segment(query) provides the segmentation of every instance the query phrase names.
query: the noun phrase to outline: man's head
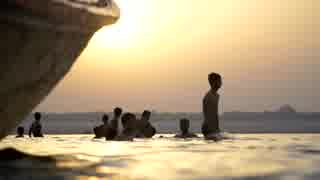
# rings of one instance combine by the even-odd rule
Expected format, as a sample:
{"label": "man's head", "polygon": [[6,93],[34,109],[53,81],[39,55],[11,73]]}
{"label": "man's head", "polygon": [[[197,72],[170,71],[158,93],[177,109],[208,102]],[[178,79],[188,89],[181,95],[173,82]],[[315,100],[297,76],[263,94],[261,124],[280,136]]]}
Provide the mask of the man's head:
{"label": "man's head", "polygon": [[106,124],[108,123],[109,118],[107,114],[104,114],[102,118],[103,123]]}
{"label": "man's head", "polygon": [[183,134],[186,133],[188,133],[190,124],[189,120],[185,118],[184,118],[180,120],[180,129]]}
{"label": "man's head", "polygon": [[123,115],[121,119],[122,125],[124,129],[129,129],[134,127],[135,126],[136,116],[132,113],[127,113],[123,114]]}
{"label": "man's head", "polygon": [[34,117],[36,121],[40,121],[41,117],[41,113],[37,112],[35,112],[34,115]]}
{"label": "man's head", "polygon": [[222,80],[221,75],[218,74],[213,72],[214,73],[210,73],[208,76],[208,80],[211,87],[211,89],[216,91],[221,88],[222,84]]}
{"label": "man's head", "polygon": [[113,112],[114,112],[114,116],[116,117],[120,117],[122,113],[122,109],[118,107],[116,107]]}
{"label": "man's head", "polygon": [[141,120],[148,121],[149,121],[151,114],[152,113],[148,110],[144,110],[142,114]]}
{"label": "man's head", "polygon": [[20,126],[17,128],[17,132],[18,136],[22,136],[24,133],[24,128]]}

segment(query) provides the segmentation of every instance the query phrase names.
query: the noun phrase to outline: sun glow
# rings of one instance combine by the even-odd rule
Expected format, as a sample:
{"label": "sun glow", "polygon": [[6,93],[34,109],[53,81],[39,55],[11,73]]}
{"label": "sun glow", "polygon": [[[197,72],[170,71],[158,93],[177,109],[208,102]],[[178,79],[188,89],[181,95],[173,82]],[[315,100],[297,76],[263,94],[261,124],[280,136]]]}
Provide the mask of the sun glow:
{"label": "sun glow", "polygon": [[143,31],[144,31],[147,23],[143,22],[149,21],[152,13],[152,6],[151,8],[152,3],[148,3],[148,1],[141,3],[137,3],[136,1],[116,0],[116,4],[120,7],[120,17],[118,21],[113,25],[102,28],[99,32],[97,32],[92,40],[93,45],[99,48],[122,49],[126,49],[133,48],[137,43],[141,44],[141,42],[145,40],[143,35]]}

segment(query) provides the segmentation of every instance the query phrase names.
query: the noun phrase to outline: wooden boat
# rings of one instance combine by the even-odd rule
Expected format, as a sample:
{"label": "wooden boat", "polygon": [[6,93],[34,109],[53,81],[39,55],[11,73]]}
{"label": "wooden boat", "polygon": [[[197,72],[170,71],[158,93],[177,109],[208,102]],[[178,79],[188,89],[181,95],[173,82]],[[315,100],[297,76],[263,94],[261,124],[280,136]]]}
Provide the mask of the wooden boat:
{"label": "wooden boat", "polygon": [[116,22],[120,15],[119,10],[115,3],[110,0],[50,0],[1,0],[0,4],[0,54],[1,52],[0,76],[0,139],[6,136],[8,132],[18,125],[20,121],[38,105],[50,92],[69,70],[80,54],[83,50],[94,33],[103,26],[112,24]]}

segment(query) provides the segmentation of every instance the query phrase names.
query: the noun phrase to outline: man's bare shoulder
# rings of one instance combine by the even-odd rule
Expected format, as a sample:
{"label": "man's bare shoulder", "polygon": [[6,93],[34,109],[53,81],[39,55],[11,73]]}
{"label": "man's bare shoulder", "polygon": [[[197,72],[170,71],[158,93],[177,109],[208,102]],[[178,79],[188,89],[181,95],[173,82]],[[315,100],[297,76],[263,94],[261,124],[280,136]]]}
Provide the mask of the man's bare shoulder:
{"label": "man's bare shoulder", "polygon": [[215,101],[219,100],[220,95],[216,92],[209,91],[209,93],[208,91],[204,98],[204,101]]}
{"label": "man's bare shoulder", "polygon": [[207,100],[208,99],[210,95],[208,94],[210,94],[210,90],[207,92],[206,92],[203,98],[203,100]]}

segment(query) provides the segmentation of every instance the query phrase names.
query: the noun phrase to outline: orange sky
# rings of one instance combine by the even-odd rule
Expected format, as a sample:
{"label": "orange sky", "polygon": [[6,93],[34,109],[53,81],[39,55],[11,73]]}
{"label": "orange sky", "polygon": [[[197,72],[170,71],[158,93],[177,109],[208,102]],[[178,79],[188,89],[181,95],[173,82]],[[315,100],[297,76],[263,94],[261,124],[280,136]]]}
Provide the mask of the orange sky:
{"label": "orange sky", "polygon": [[115,106],[121,106],[131,111],[141,111],[145,108],[161,111],[201,111],[201,98],[208,89],[207,80],[207,74],[212,71],[221,73],[224,78],[224,86],[222,90],[221,111],[241,110],[246,111],[260,111],[273,109],[283,104],[291,104],[301,111],[320,111],[320,85],[316,83],[320,81],[320,25],[315,22],[320,18],[320,12],[315,10],[320,8],[320,2],[315,0],[267,0],[223,0],[200,0],[196,1],[186,0],[118,0],[117,3],[121,10],[121,18],[116,25],[103,28],[94,36],[89,45],[69,74],[37,109],[41,111],[57,112],[80,111],[109,111]]}

